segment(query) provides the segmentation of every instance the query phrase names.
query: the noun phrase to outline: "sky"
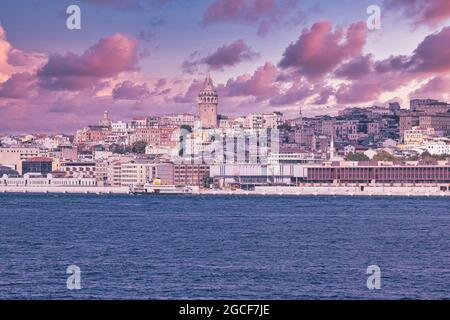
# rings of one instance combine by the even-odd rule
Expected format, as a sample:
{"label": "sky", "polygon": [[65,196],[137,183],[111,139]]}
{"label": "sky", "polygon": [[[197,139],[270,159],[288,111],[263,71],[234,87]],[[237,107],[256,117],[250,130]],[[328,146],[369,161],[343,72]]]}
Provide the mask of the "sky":
{"label": "sky", "polygon": [[[113,120],[127,120],[137,116],[197,112],[196,98],[206,74],[210,72],[219,93],[219,113],[228,116],[245,115],[252,112],[282,112],[287,116],[295,116],[301,108],[304,115],[335,114],[341,109],[352,106],[364,107],[398,101],[406,109],[411,98],[434,98],[448,101],[450,90],[450,0],[440,0],[154,0],[1,0],[0,5],[0,133],[72,133],[77,129],[97,122],[104,111],[108,110]],[[65,24],[70,15],[65,12],[70,5],[78,5],[81,11],[81,30],[69,30]],[[381,29],[369,29],[367,8],[376,4],[381,10]]]}

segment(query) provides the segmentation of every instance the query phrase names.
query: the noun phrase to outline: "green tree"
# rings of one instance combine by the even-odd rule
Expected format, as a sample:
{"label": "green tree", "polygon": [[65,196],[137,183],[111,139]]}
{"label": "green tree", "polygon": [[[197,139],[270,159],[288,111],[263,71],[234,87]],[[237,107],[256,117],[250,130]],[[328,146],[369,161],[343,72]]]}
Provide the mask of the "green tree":
{"label": "green tree", "polygon": [[345,160],[350,161],[368,161],[371,159],[365,155],[366,154],[360,153],[350,153],[346,156]]}
{"label": "green tree", "polygon": [[292,129],[290,125],[288,123],[284,123],[281,125],[279,125],[277,129],[281,130],[285,130],[290,131]]}
{"label": "green tree", "polygon": [[389,161],[391,162],[397,160],[397,158],[384,150],[379,152],[374,156],[373,160],[378,161]]}
{"label": "green tree", "polygon": [[192,133],[192,127],[188,125],[181,125],[180,128],[181,130],[185,130],[191,133]]}
{"label": "green tree", "polygon": [[110,151],[114,153],[115,154],[124,154],[126,150],[125,146],[124,146],[117,144],[112,144],[111,146],[110,144],[109,151]]}
{"label": "green tree", "polygon": [[422,161],[438,161],[445,160],[450,156],[446,155],[433,155],[431,154],[427,151],[426,151],[422,153],[420,157]]}
{"label": "green tree", "polygon": [[140,154],[145,154],[145,150],[147,145],[147,143],[143,141],[138,141],[134,143],[133,144],[131,150],[133,153]]}
{"label": "green tree", "polygon": [[209,177],[210,176],[205,176],[203,179],[203,187],[207,188],[211,188],[209,187],[214,183],[213,178]]}

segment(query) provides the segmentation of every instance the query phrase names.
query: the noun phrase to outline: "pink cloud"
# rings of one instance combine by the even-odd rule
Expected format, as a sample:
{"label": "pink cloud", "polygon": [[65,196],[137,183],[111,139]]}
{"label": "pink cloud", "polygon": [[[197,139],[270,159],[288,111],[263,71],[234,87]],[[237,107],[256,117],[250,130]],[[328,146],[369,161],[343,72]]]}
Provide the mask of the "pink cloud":
{"label": "pink cloud", "polygon": [[334,95],[335,95],[335,91],[334,88],[327,86],[325,86],[320,89],[319,90],[318,96],[316,98],[313,102],[313,104],[318,105],[324,105],[328,103],[330,98]]}
{"label": "pink cloud", "polygon": [[205,25],[222,22],[230,22],[248,19],[253,21],[259,18],[258,16],[269,12],[275,5],[275,0],[263,0],[259,1],[255,0],[215,0],[207,9],[203,17],[202,23]]}
{"label": "pink cloud", "polygon": [[207,66],[212,70],[222,70],[226,67],[232,67],[242,62],[250,61],[259,56],[257,52],[253,51],[251,47],[246,44],[244,40],[241,39],[220,47],[211,54],[203,58],[195,59],[199,52],[192,53],[190,57],[183,62],[182,69],[187,73],[197,72],[199,63]]}
{"label": "pink cloud", "polygon": [[258,99],[266,99],[278,94],[279,90],[278,84],[276,82],[280,72],[272,63],[266,63],[265,65],[260,67],[251,75],[247,74],[239,76],[237,78],[228,80],[225,86],[219,86],[219,93],[228,97],[245,96],[252,96]]}
{"label": "pink cloud", "polygon": [[195,103],[196,100],[199,93],[203,86],[203,81],[197,80],[193,80],[189,86],[186,92],[182,94],[179,94],[174,97],[174,101],[178,103]]}
{"label": "pink cloud", "polygon": [[331,22],[317,22],[309,29],[304,29],[298,40],[287,47],[279,64],[282,69],[293,69],[299,72],[303,76],[310,78],[316,78],[321,77],[332,71],[341,63],[361,54],[363,48],[366,42],[366,25],[362,22],[352,24],[345,32],[339,28],[333,31]]}
{"label": "pink cloud", "polygon": [[450,77],[444,75],[442,76],[437,76],[431,79],[418,89],[411,93],[410,96],[411,99],[424,97],[425,96],[427,97],[441,100],[442,99],[448,99],[448,96],[446,97],[443,95],[447,95],[450,93]]}
{"label": "pink cloud", "polygon": [[38,73],[42,86],[48,89],[55,90],[68,90],[75,91],[84,89],[92,86],[102,79],[113,77],[125,71],[135,70],[138,58],[137,49],[138,41],[135,39],[131,39],[121,34],[114,34],[113,36],[102,39],[80,56],[73,53],[68,53],[64,55],[59,54],[55,54],[50,57],[47,63]]}
{"label": "pink cloud", "polygon": [[204,58],[203,62],[208,65],[211,69],[216,70],[222,70],[226,66],[234,66],[241,62],[246,61],[250,61],[259,55],[249,47],[244,41],[245,40],[240,39],[228,45],[225,45],[219,48],[214,52],[210,55]]}
{"label": "pink cloud", "polygon": [[35,67],[44,64],[46,61],[46,57],[44,54],[36,53],[30,53],[22,51],[18,49],[13,48],[9,51],[8,56],[8,63],[12,65],[13,66],[24,67]]}
{"label": "pink cloud", "polygon": [[416,26],[424,24],[433,27],[445,22],[450,18],[450,1],[446,0],[385,0],[384,4],[387,9],[395,9],[400,11],[406,19],[412,19],[413,24]]}
{"label": "pink cloud", "polygon": [[429,35],[421,42],[415,51],[411,60],[414,65],[414,70],[421,72],[446,72],[450,71],[450,27],[445,27],[440,32]]}
{"label": "pink cloud", "polygon": [[150,92],[147,84],[140,84],[142,85],[135,84],[131,81],[127,80],[115,86],[113,90],[113,99],[120,100],[141,100],[150,96]]}
{"label": "pink cloud", "polygon": [[162,6],[170,2],[172,0],[83,0],[86,2],[94,5],[108,7],[127,9],[141,9],[146,6],[157,7]]}
{"label": "pink cloud", "polygon": [[394,91],[410,83],[416,77],[411,74],[406,74],[400,71],[394,71],[384,75],[380,75],[376,73],[371,73],[361,78],[355,80],[350,83],[342,84],[339,86],[335,94],[336,99],[338,103],[347,104],[365,103],[377,100],[381,94]]}
{"label": "pink cloud", "polygon": [[275,26],[283,24],[288,24],[293,21],[293,17],[301,11],[297,9],[298,0],[215,0],[207,9],[203,17],[202,22],[203,26],[220,23],[240,23],[258,25],[258,35],[264,36]]}
{"label": "pink cloud", "polygon": [[300,82],[295,82],[286,92],[280,93],[272,98],[269,103],[276,106],[289,105],[295,104],[304,99],[308,98],[316,93],[314,86],[306,82]]}
{"label": "pink cloud", "polygon": [[373,61],[371,55],[363,55],[365,56],[360,56],[350,61],[339,66],[335,73],[335,77],[351,80],[353,80],[361,78],[373,71]]}
{"label": "pink cloud", "polygon": [[392,56],[386,59],[378,61],[372,61],[372,56],[368,55],[362,57],[358,57],[343,65],[336,71],[336,75],[350,78],[352,72],[356,75],[363,72],[371,71],[371,69],[381,75],[392,72],[398,71],[407,74],[413,74],[420,79],[436,73],[450,72],[450,27],[446,27],[438,32],[428,35],[422,42],[421,41],[411,56],[405,55]]}
{"label": "pink cloud", "polygon": [[36,80],[35,76],[29,73],[26,72],[22,73],[16,73],[11,76],[8,80],[0,85],[0,98],[19,99],[24,99],[29,98],[32,94],[36,86]]}
{"label": "pink cloud", "polygon": [[447,27],[438,32],[427,36],[418,46],[411,56],[403,55],[390,57],[380,61],[372,61],[372,57],[369,56],[356,58],[348,63],[343,65],[336,71],[336,75],[353,81],[347,84],[341,85],[336,92],[336,98],[339,103],[359,103],[371,101],[378,99],[381,94],[387,92],[391,92],[409,84],[413,81],[420,81],[428,78],[432,76],[436,77],[426,85],[414,93],[417,98],[421,94],[426,96],[427,92],[433,93],[433,88],[440,86],[444,88],[447,81],[440,77],[447,74],[450,70],[450,27]]}

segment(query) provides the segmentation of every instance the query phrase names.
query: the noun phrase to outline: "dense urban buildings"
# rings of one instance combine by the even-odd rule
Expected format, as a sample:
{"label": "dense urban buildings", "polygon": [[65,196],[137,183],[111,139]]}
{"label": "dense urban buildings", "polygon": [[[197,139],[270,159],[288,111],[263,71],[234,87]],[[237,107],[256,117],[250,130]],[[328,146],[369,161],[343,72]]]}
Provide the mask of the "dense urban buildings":
{"label": "dense urban buildings", "polygon": [[415,184],[450,183],[450,107],[448,103],[430,99],[411,100],[409,109],[402,108],[399,103],[363,108],[353,107],[342,110],[337,116],[324,116],[306,117],[299,105],[297,118],[286,119],[281,112],[254,113],[234,118],[218,114],[219,97],[211,78],[208,74],[198,95],[198,114],[171,114],[162,116],[146,115],[127,120],[112,120],[106,110],[99,118],[99,122],[78,130],[74,136],[60,135],[5,135],[0,137],[0,185],[44,185],[130,187],[142,186],[155,180],[164,185],[193,186],[204,188],[235,188],[250,189],[260,186],[300,186],[306,184],[357,184],[363,185],[403,183]]}

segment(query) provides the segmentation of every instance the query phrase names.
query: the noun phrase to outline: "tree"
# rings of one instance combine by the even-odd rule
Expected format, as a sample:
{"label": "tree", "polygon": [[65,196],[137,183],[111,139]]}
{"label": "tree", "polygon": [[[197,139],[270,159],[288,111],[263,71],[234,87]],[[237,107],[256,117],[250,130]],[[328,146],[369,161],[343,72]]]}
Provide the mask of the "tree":
{"label": "tree", "polygon": [[124,154],[126,150],[125,147],[118,144],[111,144],[109,148],[109,151],[113,152],[115,154]]}
{"label": "tree", "polygon": [[387,161],[391,162],[397,160],[397,158],[386,151],[383,151],[385,150],[379,152],[374,156],[373,160],[376,161]]}
{"label": "tree", "polygon": [[368,161],[371,159],[365,155],[366,154],[360,153],[350,153],[346,156],[345,160],[350,161]]}
{"label": "tree", "polygon": [[446,160],[448,157],[448,155],[433,155],[431,154],[427,151],[426,151],[422,153],[420,157],[422,161],[437,161]]}
{"label": "tree", "polygon": [[214,182],[213,178],[209,177],[210,176],[205,176],[203,179],[203,187],[208,188],[212,187],[211,186]]}
{"label": "tree", "polygon": [[145,150],[147,145],[147,143],[143,141],[138,141],[134,143],[133,144],[131,150],[133,153],[138,154],[145,154]]}
{"label": "tree", "polygon": [[277,129],[282,130],[290,131],[293,128],[287,123],[283,123],[283,124],[278,126]]}
{"label": "tree", "polygon": [[192,127],[188,125],[181,125],[180,128],[181,130],[185,130],[189,132],[190,133],[192,133]]}

